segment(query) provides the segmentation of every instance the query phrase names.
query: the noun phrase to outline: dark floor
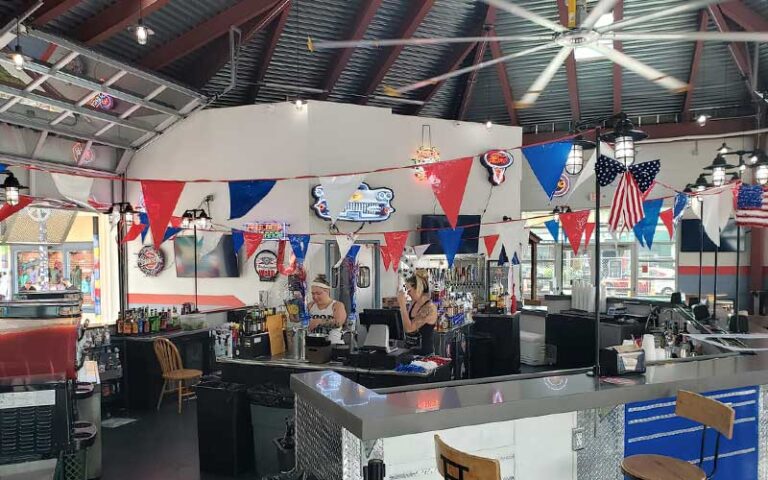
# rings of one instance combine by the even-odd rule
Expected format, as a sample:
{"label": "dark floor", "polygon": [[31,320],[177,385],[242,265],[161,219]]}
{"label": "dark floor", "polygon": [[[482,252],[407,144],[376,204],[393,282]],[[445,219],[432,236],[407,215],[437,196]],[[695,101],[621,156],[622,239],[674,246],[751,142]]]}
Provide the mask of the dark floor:
{"label": "dark floor", "polygon": [[199,472],[197,431],[196,402],[192,400],[185,403],[182,415],[177,414],[177,403],[169,401],[157,412],[145,412],[119,415],[138,419],[138,421],[113,429],[102,429],[103,445],[103,467],[102,480],[224,480],[234,478],[242,480],[250,480],[258,478],[254,475],[245,475],[238,477],[225,477]]}

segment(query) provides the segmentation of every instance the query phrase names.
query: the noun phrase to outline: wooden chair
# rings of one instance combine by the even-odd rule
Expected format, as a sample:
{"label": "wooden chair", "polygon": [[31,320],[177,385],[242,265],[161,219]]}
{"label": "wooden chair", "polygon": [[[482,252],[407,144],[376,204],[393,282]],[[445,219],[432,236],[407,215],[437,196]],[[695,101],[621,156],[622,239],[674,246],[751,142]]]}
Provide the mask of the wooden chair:
{"label": "wooden chair", "polygon": [[[712,478],[717,470],[719,451],[719,445],[721,436],[731,439],[733,435],[733,429],[735,421],[735,412],[733,408],[715,400],[687,391],[679,391],[676,404],[676,415],[704,425],[701,442],[699,466],[693,465],[685,461],[674,458],[658,455],[638,455],[627,457],[622,461],[621,470],[627,477],[633,480],[708,480]],[[712,471],[707,475],[702,468],[705,455],[704,450],[707,428],[713,428],[717,433]]]}
{"label": "wooden chair", "polygon": [[[178,392],[178,413],[180,414],[182,410],[182,401],[184,397],[194,396],[194,392],[190,388],[185,385],[185,382],[197,380],[202,377],[203,372],[195,369],[187,369],[183,368],[181,357],[177,348],[172,342],[164,338],[159,338],[154,340],[153,345],[158,361],[160,365],[164,382],[157,405],[157,411],[160,407],[165,393],[172,393],[177,390]],[[170,381],[170,389],[166,389]]]}
{"label": "wooden chair", "polygon": [[440,439],[439,435],[434,435],[437,466],[439,472],[445,480],[501,480],[500,464],[498,460],[476,456],[459,451],[447,445]]}

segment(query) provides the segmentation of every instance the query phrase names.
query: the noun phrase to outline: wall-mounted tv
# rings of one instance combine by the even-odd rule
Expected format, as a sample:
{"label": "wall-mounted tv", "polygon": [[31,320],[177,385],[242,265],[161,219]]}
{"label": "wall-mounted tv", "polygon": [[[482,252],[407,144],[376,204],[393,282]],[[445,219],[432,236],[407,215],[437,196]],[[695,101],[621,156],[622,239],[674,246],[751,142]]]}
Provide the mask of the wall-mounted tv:
{"label": "wall-mounted tv", "polygon": [[[425,254],[444,254],[444,252],[436,229],[450,228],[450,224],[444,215],[423,215],[421,221],[421,229],[427,229],[420,232],[420,244],[430,244],[430,247],[426,250]],[[481,217],[480,215],[458,215],[457,226],[465,226],[462,236],[462,239],[457,253],[464,254],[471,253],[476,254],[478,251]]]}
{"label": "wall-mounted tv", "polygon": [[[687,219],[681,221],[681,241],[680,252],[699,252],[701,247],[701,239],[700,220],[696,219]],[[704,232],[703,252],[715,252],[716,248],[719,252],[737,252],[737,228],[732,218],[721,233],[720,238],[720,246],[718,249]],[[746,247],[746,243],[742,237],[741,250],[744,251]],[[745,235],[742,229],[742,236]]]}
{"label": "wall-mounted tv", "polygon": [[[209,253],[198,259],[197,268],[198,278],[239,277],[238,259],[234,249],[232,235],[222,235],[217,246]],[[194,277],[194,236],[181,236],[176,238],[174,242],[175,262],[177,277]],[[202,240],[198,237],[198,249]]]}

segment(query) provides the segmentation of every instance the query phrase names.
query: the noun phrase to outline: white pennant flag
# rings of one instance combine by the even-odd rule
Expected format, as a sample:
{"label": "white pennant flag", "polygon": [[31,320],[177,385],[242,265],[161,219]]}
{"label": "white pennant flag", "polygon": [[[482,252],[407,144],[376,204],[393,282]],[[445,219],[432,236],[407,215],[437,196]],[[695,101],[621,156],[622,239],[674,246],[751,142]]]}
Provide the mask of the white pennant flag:
{"label": "white pennant flag", "polygon": [[222,236],[224,232],[206,231],[198,231],[199,242],[198,253],[199,257],[201,258],[213,251],[217,247]]}
{"label": "white pennant flag", "polygon": [[359,187],[365,176],[364,174],[329,177],[321,177],[320,181],[328,210],[331,217],[332,225],[336,221],[338,217],[345,208],[351,197]]}
{"label": "white pennant flag", "polygon": [[354,244],[357,238],[357,234],[348,234],[344,235],[335,235],[335,238],[338,245],[340,256],[338,261],[335,266],[337,268],[339,267]]}
{"label": "white pennant flag", "polygon": [[719,211],[720,195],[700,195],[699,197],[701,201],[701,220],[706,234],[713,243],[718,246],[720,245]]}
{"label": "white pennant flag", "polygon": [[524,245],[527,245],[527,230],[524,222],[520,221],[506,224],[498,225],[498,229],[502,243],[506,251],[507,257],[511,260],[516,252],[518,256],[518,259],[522,259],[524,251]]}
{"label": "white pennant flag", "polygon": [[423,245],[419,245],[411,247],[412,248],[415,255],[417,261],[420,260],[426,251],[430,246],[430,244],[421,244]]}
{"label": "white pennant flag", "polygon": [[92,178],[54,173],[50,174],[57,188],[62,196],[70,200],[78,205],[88,209],[93,210],[93,208],[88,202],[94,181]]}
{"label": "white pennant flag", "polygon": [[734,205],[733,187],[729,185],[723,192],[719,194],[718,209],[719,220],[718,226],[721,231],[725,229],[729,220],[733,213]]}
{"label": "white pennant flag", "polygon": [[583,167],[582,171],[571,188],[567,198],[569,198],[579,187],[595,174],[595,168],[597,161],[597,151],[593,150],[591,156],[584,167]]}

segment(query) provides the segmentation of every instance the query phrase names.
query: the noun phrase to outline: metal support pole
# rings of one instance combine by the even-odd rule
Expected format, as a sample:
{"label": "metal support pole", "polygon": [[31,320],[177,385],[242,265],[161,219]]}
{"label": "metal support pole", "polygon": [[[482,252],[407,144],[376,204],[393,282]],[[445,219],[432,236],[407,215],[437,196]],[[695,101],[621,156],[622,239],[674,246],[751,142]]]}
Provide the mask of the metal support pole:
{"label": "metal support pole", "polygon": [[713,294],[713,299],[712,318],[716,321],[717,292],[717,281],[718,259],[719,247],[716,245],[714,255],[714,261]]}
{"label": "metal support pole", "polygon": [[[124,222],[120,221],[117,226],[118,258],[119,291],[120,303],[120,313],[123,314],[129,309],[128,292],[129,288],[128,279],[128,264],[127,243],[123,242],[126,232]],[[122,202],[127,202],[125,174],[120,182],[121,188],[120,197]]]}
{"label": "metal support pole", "polygon": [[[594,373],[596,377],[600,376],[599,354],[600,338],[600,306],[601,302],[600,295],[601,272],[600,231],[600,218],[601,188],[597,173],[595,175],[595,190],[596,194],[595,199],[595,273],[595,333],[595,348],[594,354],[595,358]],[[598,125],[596,129],[596,158],[600,159],[600,145],[601,127]]]}
{"label": "metal support pole", "polygon": [[198,303],[198,265],[197,242],[197,232],[196,219],[193,224],[194,244],[194,286],[195,308],[195,312],[199,312]]}
{"label": "metal support pole", "polygon": [[739,298],[740,294],[739,290],[740,262],[741,238],[741,230],[740,225],[737,224],[737,241],[736,264],[735,293],[734,306],[735,315],[739,316],[739,309],[740,305]]}
{"label": "metal support pole", "polygon": [[[704,240],[703,217],[703,201],[700,207],[700,244],[699,259],[700,263],[699,270],[698,293],[699,303],[703,302],[702,301],[702,285],[703,263],[703,248]],[[696,197],[698,201],[702,202],[701,201],[700,197]]]}

